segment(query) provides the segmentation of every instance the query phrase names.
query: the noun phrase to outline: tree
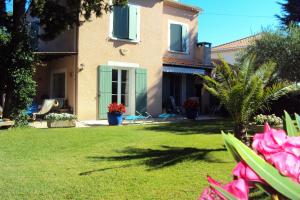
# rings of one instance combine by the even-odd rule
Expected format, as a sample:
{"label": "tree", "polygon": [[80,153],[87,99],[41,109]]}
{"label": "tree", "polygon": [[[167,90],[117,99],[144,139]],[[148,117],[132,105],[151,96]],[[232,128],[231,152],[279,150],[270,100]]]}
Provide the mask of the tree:
{"label": "tree", "polygon": [[283,25],[287,26],[291,23],[300,23],[300,1],[298,0],[286,0],[285,3],[279,3],[282,7],[283,12],[282,16],[277,16],[280,20]]}
{"label": "tree", "polygon": [[113,4],[109,4],[108,0],[67,0],[63,1],[57,0],[12,0],[13,8],[13,13],[9,13],[6,8],[9,1],[4,0],[0,0],[0,51],[0,65],[1,69],[0,78],[0,93],[6,93],[6,101],[3,116],[17,119],[26,108],[30,104],[35,93],[35,84],[33,77],[38,60],[30,44],[32,39],[30,35],[30,28],[26,18],[27,11],[29,11],[30,15],[39,19],[40,26],[44,29],[41,39],[48,40],[54,39],[58,35],[64,31],[78,26],[91,19],[92,16],[101,17],[104,12],[108,12],[112,10],[113,6],[118,5],[125,5],[128,0],[113,0]]}
{"label": "tree", "polygon": [[259,111],[262,111],[268,109],[272,101],[276,100],[281,97],[289,93],[300,89],[300,86],[295,84],[291,84],[287,82],[272,83],[274,75],[276,71],[275,64],[271,62],[263,65],[258,68],[255,67],[255,56],[247,59],[239,66],[231,66],[222,59],[222,64],[216,66],[214,70],[215,76],[213,77],[207,76],[203,76],[204,82],[204,86],[210,93],[218,98],[220,102],[227,110],[233,119],[235,136],[242,139],[246,131],[246,127],[249,123],[250,119]]}
{"label": "tree", "polygon": [[275,63],[278,71],[278,77],[282,80],[287,80],[295,82],[299,82],[300,80],[300,27],[293,24],[284,29],[273,30],[269,30],[265,31],[261,34],[261,37],[252,44],[246,48],[246,49],[241,55],[240,62],[242,62],[250,56],[255,54],[256,58],[255,65],[258,67],[263,64],[271,61]]}

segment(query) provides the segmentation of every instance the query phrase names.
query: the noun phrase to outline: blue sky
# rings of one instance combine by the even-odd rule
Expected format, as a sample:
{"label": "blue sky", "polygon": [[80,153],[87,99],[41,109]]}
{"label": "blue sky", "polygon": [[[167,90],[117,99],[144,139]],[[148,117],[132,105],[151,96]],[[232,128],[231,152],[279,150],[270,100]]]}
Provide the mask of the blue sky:
{"label": "blue sky", "polygon": [[181,2],[197,6],[203,9],[204,11],[199,17],[199,41],[205,41],[213,43],[213,46],[242,38],[259,32],[263,28],[270,28],[278,26],[279,22],[275,15],[281,13],[281,6],[276,2],[283,2],[280,0],[181,0]]}

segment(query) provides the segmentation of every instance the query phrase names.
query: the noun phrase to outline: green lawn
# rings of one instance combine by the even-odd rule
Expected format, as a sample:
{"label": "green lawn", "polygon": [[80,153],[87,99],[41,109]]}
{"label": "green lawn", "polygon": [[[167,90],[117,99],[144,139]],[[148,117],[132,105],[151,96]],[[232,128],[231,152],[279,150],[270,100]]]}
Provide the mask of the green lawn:
{"label": "green lawn", "polygon": [[136,199],[178,199],[183,200],[196,199],[207,184],[206,179],[207,173],[218,180],[226,182],[231,179],[230,172],[234,166],[234,162],[224,148],[222,138],[220,134],[221,129],[228,129],[227,122],[215,121],[213,122],[206,122],[137,126],[105,127],[74,129],[48,129],[44,130],[30,129],[0,130],[0,199],[127,199],[131,200]]}

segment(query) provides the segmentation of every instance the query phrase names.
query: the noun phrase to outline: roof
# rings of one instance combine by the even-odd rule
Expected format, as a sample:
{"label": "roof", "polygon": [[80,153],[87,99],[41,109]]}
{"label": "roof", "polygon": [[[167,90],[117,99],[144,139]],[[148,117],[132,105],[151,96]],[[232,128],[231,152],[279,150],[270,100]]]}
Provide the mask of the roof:
{"label": "roof", "polygon": [[205,67],[209,68],[213,66],[211,65],[203,65],[200,60],[193,59],[189,60],[185,59],[180,59],[172,57],[163,57],[163,65],[173,65],[178,66],[195,67],[200,67],[205,68]]}
{"label": "roof", "polygon": [[225,51],[230,50],[234,50],[246,48],[248,46],[256,40],[260,38],[262,36],[259,34],[255,34],[257,35],[254,35],[244,38],[230,42],[220,45],[216,46],[212,48],[212,52]]}
{"label": "roof", "polygon": [[58,58],[62,57],[69,56],[77,55],[79,53],[75,52],[34,52],[35,54],[40,56],[42,60],[49,60]]}
{"label": "roof", "polygon": [[163,0],[167,5],[182,9],[195,12],[198,13],[204,11],[200,8],[195,6],[188,5],[174,0]]}

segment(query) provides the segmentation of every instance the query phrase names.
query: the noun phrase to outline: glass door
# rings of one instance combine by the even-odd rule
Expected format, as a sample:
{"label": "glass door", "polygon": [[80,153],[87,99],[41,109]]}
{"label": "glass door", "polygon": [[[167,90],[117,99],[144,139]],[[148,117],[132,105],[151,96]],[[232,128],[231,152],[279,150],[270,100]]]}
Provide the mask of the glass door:
{"label": "glass door", "polygon": [[130,109],[129,104],[129,70],[119,69],[113,69],[112,72],[112,103],[116,103],[125,105],[127,112],[125,113],[128,113]]}

